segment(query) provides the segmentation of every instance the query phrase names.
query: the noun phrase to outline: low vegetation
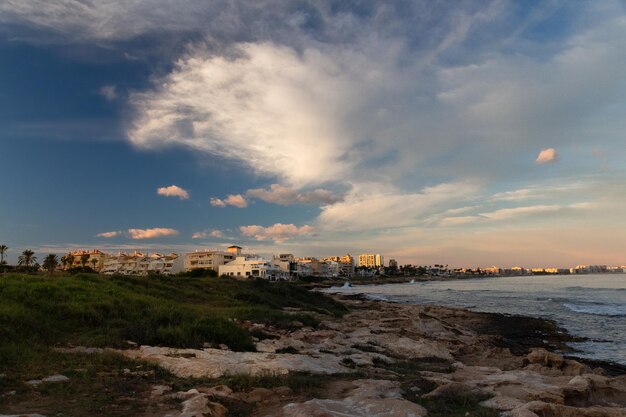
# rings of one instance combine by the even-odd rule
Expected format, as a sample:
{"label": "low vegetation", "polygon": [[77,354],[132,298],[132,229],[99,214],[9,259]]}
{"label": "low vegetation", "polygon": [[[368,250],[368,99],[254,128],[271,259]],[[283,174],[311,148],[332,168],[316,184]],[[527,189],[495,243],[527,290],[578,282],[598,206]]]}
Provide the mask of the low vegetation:
{"label": "low vegetation", "polygon": [[320,294],[312,294],[301,288],[282,283],[271,284],[265,281],[237,281],[226,279],[154,276],[156,277],[103,276],[82,274],[58,277],[22,275],[0,277],[0,367],[17,366],[24,360],[24,350],[39,350],[61,345],[79,345],[124,347],[128,339],[139,344],[162,345],[174,347],[197,348],[206,344],[225,344],[234,350],[253,350],[252,335],[237,323],[244,320],[268,323],[280,327],[318,324],[312,314],[282,311],[285,307],[336,315],[343,314],[345,307]]}

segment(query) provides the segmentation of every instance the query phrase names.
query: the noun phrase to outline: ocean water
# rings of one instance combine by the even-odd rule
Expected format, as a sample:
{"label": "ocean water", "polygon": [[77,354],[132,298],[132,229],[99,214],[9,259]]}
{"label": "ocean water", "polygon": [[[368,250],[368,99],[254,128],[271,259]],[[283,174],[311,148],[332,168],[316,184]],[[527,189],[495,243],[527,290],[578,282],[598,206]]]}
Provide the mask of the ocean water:
{"label": "ocean water", "polygon": [[410,284],[367,285],[350,287],[334,287],[325,291],[349,294],[364,294],[371,298],[405,303],[437,305],[464,308],[475,311],[516,314],[551,319],[574,335],[589,338],[584,342],[569,344],[578,351],[573,355],[594,359],[611,361],[626,365],[626,274],[591,274],[581,275],[509,277],[421,282]]}

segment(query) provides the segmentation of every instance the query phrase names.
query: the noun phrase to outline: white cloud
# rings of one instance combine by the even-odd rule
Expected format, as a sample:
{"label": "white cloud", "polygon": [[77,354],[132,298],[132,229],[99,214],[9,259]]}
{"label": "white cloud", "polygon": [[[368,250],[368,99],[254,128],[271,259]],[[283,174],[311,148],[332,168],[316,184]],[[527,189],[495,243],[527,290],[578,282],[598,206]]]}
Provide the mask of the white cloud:
{"label": "white cloud", "polygon": [[246,196],[256,198],[271,203],[281,205],[306,204],[315,204],[326,205],[335,203],[343,199],[331,191],[323,189],[317,189],[309,191],[298,191],[294,189],[277,184],[271,184],[269,189],[265,189],[259,188],[255,189],[251,189],[246,192]]}
{"label": "white cloud", "polygon": [[116,237],[121,235],[124,233],[121,231],[109,231],[111,232],[106,232],[100,233],[96,235],[97,237],[110,238]]}
{"label": "white cloud", "polygon": [[210,198],[210,204],[217,207],[225,207],[229,205],[239,208],[244,208],[248,206],[248,202],[245,197],[240,194],[233,195],[231,194],[224,199],[216,198]]}
{"label": "white cloud", "polygon": [[200,232],[196,232],[192,234],[192,239],[202,239],[211,237],[216,238],[222,238],[224,237],[224,233],[220,230],[205,230]]}
{"label": "white cloud", "polygon": [[299,227],[293,224],[285,224],[277,223],[268,227],[256,225],[240,226],[240,232],[245,236],[253,237],[257,240],[262,240],[271,239],[278,243],[281,243],[287,240],[298,237],[310,235],[314,232],[314,228],[308,225],[304,225]]}
{"label": "white cloud", "polygon": [[115,100],[118,96],[117,89],[115,85],[104,85],[106,86],[102,86],[99,90],[100,95],[102,95],[106,100],[111,101]]}
{"label": "white cloud", "polygon": [[538,156],[535,162],[538,164],[543,164],[547,163],[556,162],[556,161],[558,157],[557,151],[553,148],[542,149]]}
{"label": "white cloud", "polygon": [[169,197],[177,197],[182,200],[186,200],[190,198],[188,191],[180,187],[175,185],[164,187],[159,187],[156,194]]}
{"label": "white cloud", "polygon": [[322,211],[317,220],[318,227],[325,230],[344,231],[357,231],[414,226],[426,221],[429,216],[448,205],[468,200],[476,196],[480,188],[477,183],[469,181],[463,181],[454,183],[444,183],[423,189],[417,193],[404,193],[383,184],[364,184],[354,188],[346,197],[344,201],[328,206],[322,207]]}
{"label": "white cloud", "polygon": [[168,228],[153,228],[149,229],[128,229],[128,234],[131,239],[151,239],[160,237],[177,235],[178,231],[174,229]]}

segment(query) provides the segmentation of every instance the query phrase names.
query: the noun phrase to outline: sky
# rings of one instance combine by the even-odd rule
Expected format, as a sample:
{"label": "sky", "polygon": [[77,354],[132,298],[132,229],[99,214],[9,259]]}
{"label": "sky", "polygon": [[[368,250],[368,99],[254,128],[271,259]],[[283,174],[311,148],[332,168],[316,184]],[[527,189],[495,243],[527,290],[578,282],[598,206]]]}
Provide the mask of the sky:
{"label": "sky", "polygon": [[9,246],[9,263],[27,248],[41,256],[75,249],[132,250],[182,253],[197,249],[221,249],[234,243],[262,256],[281,253],[318,257],[376,252],[400,262],[423,265],[568,267],[583,264],[626,265],[626,1],[575,1],[299,0],[179,0],[79,1],[5,0],[0,5],[0,243]]}

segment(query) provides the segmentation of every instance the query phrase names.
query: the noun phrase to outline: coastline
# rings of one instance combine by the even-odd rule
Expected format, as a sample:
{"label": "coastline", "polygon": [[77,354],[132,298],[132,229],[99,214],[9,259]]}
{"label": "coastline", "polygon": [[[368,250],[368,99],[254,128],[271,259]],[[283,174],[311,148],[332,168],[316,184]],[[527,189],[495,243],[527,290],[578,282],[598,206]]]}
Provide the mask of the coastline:
{"label": "coastline", "polygon": [[[103,363],[93,374],[96,382],[104,374],[109,381],[102,388],[121,387],[123,398],[133,391],[131,405],[125,405],[148,415],[187,417],[195,415],[263,417],[300,417],[304,416],[351,417],[375,416],[380,417],[458,417],[470,415],[484,417],[622,417],[626,415],[626,367],[612,363],[589,361],[560,354],[567,350],[567,343],[579,340],[550,320],[429,305],[418,305],[369,299],[364,295],[332,294],[323,303],[311,304],[303,301],[320,299],[320,293],[302,291],[301,307],[283,307],[275,311],[288,316],[286,324],[264,320],[260,317],[237,320],[236,324],[255,335],[253,350],[237,351],[225,345],[206,344],[203,348],[176,348],[171,345],[143,345],[128,341],[126,346],[102,347],[59,345],[52,350],[55,360],[71,363],[54,378],[69,377],[64,384],[75,393],[85,380],[76,369],[91,363]],[[42,415],[54,415],[44,395],[55,390],[44,373],[12,393],[0,393],[0,414],[38,413]],[[319,307],[332,304],[333,299],[342,305],[343,316]],[[97,415],[126,416],[107,404],[108,412]],[[300,321],[306,314],[316,318],[309,323]],[[58,392],[69,392],[59,384]],[[43,384],[40,390],[30,383]]]}

